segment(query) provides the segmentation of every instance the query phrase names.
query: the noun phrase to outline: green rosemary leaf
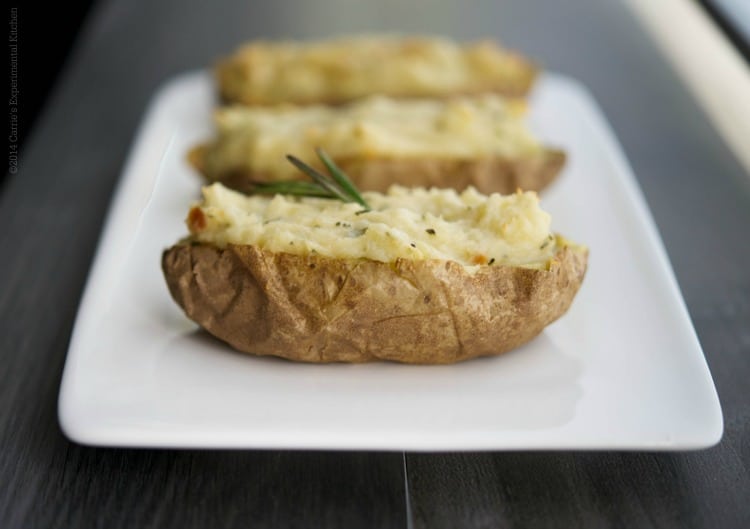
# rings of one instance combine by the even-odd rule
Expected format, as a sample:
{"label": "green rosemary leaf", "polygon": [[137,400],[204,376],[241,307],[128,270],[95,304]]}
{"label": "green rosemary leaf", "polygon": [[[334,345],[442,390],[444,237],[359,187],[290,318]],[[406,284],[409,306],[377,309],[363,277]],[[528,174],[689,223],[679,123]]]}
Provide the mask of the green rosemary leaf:
{"label": "green rosemary leaf", "polygon": [[338,198],[322,187],[315,183],[302,181],[278,181],[276,182],[270,182],[254,183],[253,192],[265,194],[283,194],[299,196],[319,197],[326,198]]}
{"label": "green rosemary leaf", "polygon": [[330,178],[322,174],[299,159],[292,155],[286,155],[287,158],[293,165],[313,179],[315,183],[316,183],[336,197],[345,202],[351,202],[352,200],[338,187],[335,184]]}
{"label": "green rosemary leaf", "polygon": [[267,194],[279,194],[336,199],[346,202],[355,202],[366,208],[356,214],[369,212],[370,208],[352,182],[321,148],[315,150],[330,174],[326,175],[318,171],[293,155],[287,155],[286,158],[298,169],[311,178],[312,182],[307,181],[291,180],[268,182],[257,182],[253,184],[253,188],[251,192]]}
{"label": "green rosemary leaf", "polygon": [[330,174],[343,191],[354,201],[358,203],[368,210],[371,209],[365,201],[349,178],[346,175],[325,152],[323,149],[317,147],[316,152],[321,161],[324,163]]}

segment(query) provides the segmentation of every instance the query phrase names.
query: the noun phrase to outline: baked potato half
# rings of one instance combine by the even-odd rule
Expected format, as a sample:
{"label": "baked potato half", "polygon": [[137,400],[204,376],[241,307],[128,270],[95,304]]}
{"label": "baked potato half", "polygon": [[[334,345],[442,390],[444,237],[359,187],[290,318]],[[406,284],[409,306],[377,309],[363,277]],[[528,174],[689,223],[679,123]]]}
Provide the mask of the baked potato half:
{"label": "baked potato half", "polygon": [[360,362],[383,360],[422,364],[446,364],[476,357],[503,353],[527,342],[567,311],[584,278],[588,250],[549,232],[549,216],[539,208],[535,193],[483,196],[470,187],[460,195],[452,190],[390,188],[388,194],[363,193],[372,210],[322,198],[247,197],[216,184],[204,188],[204,201],[192,208],[187,218],[191,236],[163,252],[162,267],[170,293],[189,318],[239,351],[307,362]]}
{"label": "baked potato half", "polygon": [[415,187],[436,187],[462,190],[471,185],[485,194],[497,192],[507,194],[519,189],[540,191],[553,181],[565,163],[565,152],[543,145],[528,129],[524,120],[526,103],[486,94],[447,100],[398,100],[382,97],[373,97],[338,107],[289,105],[271,108],[226,107],[215,112],[217,135],[214,140],[196,147],[188,155],[189,162],[210,181],[218,181],[231,188],[246,192],[257,182],[280,181],[298,176],[284,158],[284,153],[306,153],[317,147],[324,148],[360,189],[384,192],[393,184]]}
{"label": "baked potato half", "polygon": [[247,44],[219,62],[215,70],[219,93],[224,102],[251,105],[270,105],[284,103],[309,104],[338,104],[375,94],[404,98],[427,97],[441,98],[459,95],[493,92],[511,96],[523,96],[531,89],[538,69],[531,61],[490,41],[460,44],[444,38],[362,35],[310,42],[288,41],[260,41]]}

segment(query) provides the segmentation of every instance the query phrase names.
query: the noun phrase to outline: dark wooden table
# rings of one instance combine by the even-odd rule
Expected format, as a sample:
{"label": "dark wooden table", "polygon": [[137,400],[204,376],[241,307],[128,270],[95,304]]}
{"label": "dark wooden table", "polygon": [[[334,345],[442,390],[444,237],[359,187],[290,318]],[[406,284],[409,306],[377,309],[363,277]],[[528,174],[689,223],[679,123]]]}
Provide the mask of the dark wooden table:
{"label": "dark wooden table", "polygon": [[[346,1],[342,0],[243,2],[112,0],[99,4],[86,24],[75,51],[23,152],[20,171],[10,178],[0,200],[0,468],[0,528],[71,527],[319,527],[586,527],[750,528],[750,400],[750,177],[743,171],[653,43],[623,4],[601,0],[476,2]],[[590,88],[611,122],[635,170],[662,235],[714,377],[723,406],[726,433],[717,447],[691,453],[453,453],[431,454],[246,451],[177,451],[97,449],[78,446],[65,440],[55,419],[59,382],[75,314],[108,203],[146,103],[158,85],[178,72],[203,67],[244,39],[263,37],[312,37],[365,30],[438,32],[460,38],[494,36],[540,59],[549,68],[578,78]]]}

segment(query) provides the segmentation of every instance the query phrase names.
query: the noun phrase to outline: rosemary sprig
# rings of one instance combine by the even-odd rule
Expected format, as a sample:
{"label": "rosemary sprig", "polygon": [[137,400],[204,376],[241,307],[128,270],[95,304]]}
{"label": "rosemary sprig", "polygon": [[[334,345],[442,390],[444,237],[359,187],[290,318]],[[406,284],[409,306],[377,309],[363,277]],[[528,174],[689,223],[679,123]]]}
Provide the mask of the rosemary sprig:
{"label": "rosemary sprig", "polygon": [[283,181],[255,183],[253,188],[254,192],[269,194],[287,194],[292,195],[336,199],[346,202],[355,202],[361,205],[367,212],[371,209],[349,178],[345,174],[322,149],[318,148],[316,153],[328,171],[328,175],[321,173],[298,158],[292,155],[287,155],[286,158],[297,168],[311,178],[313,182],[287,180]]}
{"label": "rosemary sprig", "polygon": [[358,203],[367,209],[370,209],[354,185],[348,177],[333,161],[322,148],[317,148],[316,153],[322,162],[324,163],[330,174],[335,180],[338,185],[351,197]]}

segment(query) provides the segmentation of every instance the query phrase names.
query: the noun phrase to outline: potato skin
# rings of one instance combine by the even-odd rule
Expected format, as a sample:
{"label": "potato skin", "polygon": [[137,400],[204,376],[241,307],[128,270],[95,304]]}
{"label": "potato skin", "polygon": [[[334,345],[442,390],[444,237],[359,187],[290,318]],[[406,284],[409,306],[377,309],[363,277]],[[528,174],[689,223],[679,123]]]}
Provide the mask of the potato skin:
{"label": "potato skin", "polygon": [[471,185],[484,194],[498,193],[509,194],[519,189],[531,191],[540,191],[549,185],[555,178],[564,165],[566,157],[564,151],[553,149],[546,149],[537,157],[522,159],[511,159],[495,157],[471,160],[432,159],[428,160],[388,159],[360,160],[343,160],[339,162],[341,168],[349,175],[360,189],[385,192],[393,183],[409,187],[426,187],[453,188],[460,192]]}
{"label": "potato skin", "polygon": [[229,245],[225,250],[207,244],[187,243],[173,246],[163,252],[162,267],[171,295],[192,320],[239,351],[260,355],[271,355],[304,362],[365,362],[379,359],[416,364],[448,364],[480,356],[501,354],[537,336],[544,327],[565,313],[581,284],[587,265],[587,249],[563,246],[547,270],[500,266],[483,266],[473,275],[455,261],[401,259],[392,264],[360,259],[336,259],[313,255],[305,256],[270,252],[252,245]]}
{"label": "potato skin", "polygon": [[[360,190],[385,192],[390,186],[395,184],[411,187],[429,187],[452,188],[460,192],[471,185],[484,194],[498,193],[508,194],[520,189],[527,191],[540,191],[548,186],[557,176],[566,162],[566,152],[556,149],[545,149],[536,157],[513,159],[494,157],[475,159],[395,159],[383,158],[359,159],[336,159],[335,161]],[[219,174],[211,174],[206,170],[205,157],[210,147],[204,145],[191,150],[188,155],[188,161],[210,181],[217,181],[233,189],[243,192],[252,191],[253,183],[274,180],[266,175],[241,169]]]}

